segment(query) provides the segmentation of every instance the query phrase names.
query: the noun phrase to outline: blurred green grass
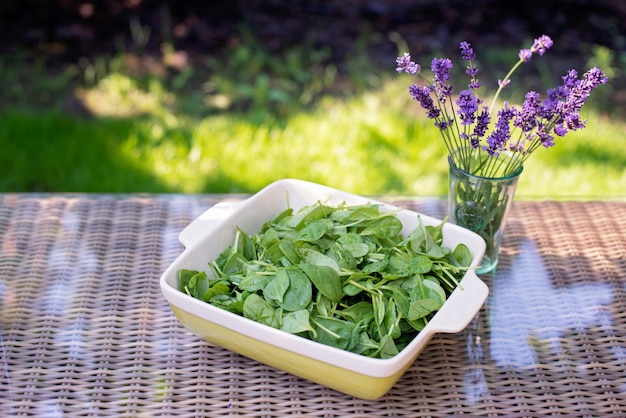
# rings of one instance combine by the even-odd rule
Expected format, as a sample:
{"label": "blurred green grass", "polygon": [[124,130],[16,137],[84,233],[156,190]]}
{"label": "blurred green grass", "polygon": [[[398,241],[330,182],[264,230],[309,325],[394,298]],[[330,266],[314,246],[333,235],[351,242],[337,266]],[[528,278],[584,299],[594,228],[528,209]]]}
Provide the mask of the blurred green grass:
{"label": "blurred green grass", "polygon": [[[396,75],[391,61],[386,74],[359,56],[347,66],[347,80],[339,78],[339,69],[326,62],[327,52],[314,50],[312,45],[287,51],[281,59],[265,52],[251,39],[224,63],[209,59],[202,68],[189,65],[175,72],[165,65],[177,52],[167,48],[160,64],[166,71],[151,72],[137,66],[144,62],[126,53],[50,73],[40,64],[25,67],[25,57],[1,57],[0,62],[0,87],[5,94],[0,103],[0,192],[222,193],[227,192],[251,193],[280,178],[291,177],[313,181],[360,194],[443,195],[447,192],[447,165],[445,149],[438,132],[406,94],[410,78]],[[566,137],[551,149],[540,149],[527,163],[518,190],[519,196],[581,199],[624,197],[626,180],[626,129],[623,120],[600,111],[596,101],[583,111],[589,127]]]}

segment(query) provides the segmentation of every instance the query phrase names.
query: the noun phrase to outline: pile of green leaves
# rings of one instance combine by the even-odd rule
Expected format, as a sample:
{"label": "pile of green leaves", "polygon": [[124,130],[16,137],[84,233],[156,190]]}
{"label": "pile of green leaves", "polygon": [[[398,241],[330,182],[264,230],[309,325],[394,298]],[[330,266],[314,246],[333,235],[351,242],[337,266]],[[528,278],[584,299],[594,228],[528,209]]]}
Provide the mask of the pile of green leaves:
{"label": "pile of green leaves", "polygon": [[209,265],[214,274],[212,278],[204,271],[179,270],[179,288],[194,297],[261,323],[328,345],[375,358],[391,358],[403,349],[428,322],[457,286],[472,259],[468,247],[461,243],[453,250],[442,246],[444,221],[437,226],[425,226],[420,217],[417,227],[404,239],[401,234],[402,225],[395,213],[382,211],[378,205],[346,206],[330,207],[319,202],[295,212],[290,207],[262,226],[260,234],[250,236],[238,228],[234,243]]}

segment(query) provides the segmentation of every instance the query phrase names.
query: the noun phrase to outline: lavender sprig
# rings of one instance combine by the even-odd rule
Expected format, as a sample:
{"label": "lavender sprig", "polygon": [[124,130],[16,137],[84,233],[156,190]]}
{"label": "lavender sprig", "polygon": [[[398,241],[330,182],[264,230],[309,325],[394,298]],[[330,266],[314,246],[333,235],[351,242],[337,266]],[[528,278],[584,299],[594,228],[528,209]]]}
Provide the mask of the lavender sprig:
{"label": "lavender sprig", "polygon": [[581,119],[579,112],[595,88],[608,82],[608,78],[600,68],[594,67],[586,72],[581,79],[577,79],[577,72],[571,69],[563,78],[563,85],[550,91],[547,99],[542,105],[539,101],[535,106],[535,112],[537,124],[536,135],[533,135],[534,131],[525,132],[529,144],[524,151],[521,161],[525,161],[532,152],[540,146],[548,148],[555,145],[554,135],[562,137],[569,131],[579,130],[585,127],[585,121]]}
{"label": "lavender sprig", "polygon": [[449,84],[450,78],[450,72],[453,66],[452,61],[447,58],[434,58],[431,64],[431,69],[434,75],[434,80],[433,85],[439,101],[443,103],[453,94],[453,87]]}
{"label": "lavender sprig", "polygon": [[498,80],[499,87],[494,96],[489,109],[491,113],[501,91],[509,85],[511,81],[510,78],[520,65],[526,62],[529,62],[533,53],[538,53],[541,57],[553,44],[552,39],[546,35],[542,35],[542,36],[534,40],[533,46],[529,49],[522,49],[519,53],[519,59],[502,80]]}
{"label": "lavender sprig", "polygon": [[481,84],[476,77],[478,73],[478,68],[474,66],[473,61],[475,58],[475,54],[472,47],[470,43],[463,41],[460,45],[461,53],[463,60],[469,61],[468,66],[465,71],[467,75],[471,76],[471,80],[469,84],[470,89],[477,89],[481,87]]}

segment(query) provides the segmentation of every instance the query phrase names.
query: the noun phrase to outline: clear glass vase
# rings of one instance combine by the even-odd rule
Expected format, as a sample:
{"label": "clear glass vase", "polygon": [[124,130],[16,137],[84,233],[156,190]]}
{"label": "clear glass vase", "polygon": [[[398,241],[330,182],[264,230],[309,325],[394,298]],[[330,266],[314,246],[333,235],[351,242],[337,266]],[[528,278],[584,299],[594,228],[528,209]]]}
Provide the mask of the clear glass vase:
{"label": "clear glass vase", "polygon": [[[487,273],[492,271],[496,268],[498,261],[498,255],[503,236],[509,209],[513,200],[519,177],[524,168],[519,164],[513,171],[504,169],[511,166],[512,158],[502,153],[497,157],[493,157],[483,152],[460,150],[449,156],[449,181],[448,212],[452,222],[478,233],[486,241],[486,251],[477,273]],[[464,155],[458,156],[463,151]]]}

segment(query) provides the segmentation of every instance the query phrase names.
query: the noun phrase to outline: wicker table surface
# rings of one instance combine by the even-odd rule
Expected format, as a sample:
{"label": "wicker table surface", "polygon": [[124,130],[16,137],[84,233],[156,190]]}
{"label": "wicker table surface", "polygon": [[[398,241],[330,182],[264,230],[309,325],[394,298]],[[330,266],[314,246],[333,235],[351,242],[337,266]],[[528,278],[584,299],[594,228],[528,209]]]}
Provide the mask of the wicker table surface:
{"label": "wicker table surface", "polygon": [[[161,294],[158,277],[182,250],[177,233],[214,203],[239,196],[163,196],[49,195],[0,195],[0,416],[108,416],[125,417],[234,415],[239,416],[445,416],[465,414],[476,416],[542,416],[548,414],[589,417],[626,414],[626,202],[514,202],[497,272],[482,277],[491,289],[488,301],[469,327],[457,334],[438,334],[389,393],[378,401],[360,400],[260,364],[199,339],[180,325]],[[446,214],[442,200],[393,200],[392,203],[441,218]]]}

